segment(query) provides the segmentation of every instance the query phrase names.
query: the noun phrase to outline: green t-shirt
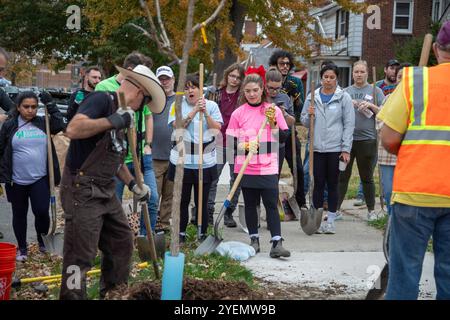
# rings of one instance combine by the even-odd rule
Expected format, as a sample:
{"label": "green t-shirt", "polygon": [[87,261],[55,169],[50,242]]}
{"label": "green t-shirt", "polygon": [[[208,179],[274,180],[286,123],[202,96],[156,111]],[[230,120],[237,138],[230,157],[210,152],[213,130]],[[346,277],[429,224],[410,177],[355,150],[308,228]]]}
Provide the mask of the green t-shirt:
{"label": "green t-shirt", "polygon": [[[95,91],[115,91],[120,87],[120,83],[116,80],[117,75],[116,75],[102,81],[96,85]],[[142,133],[144,134],[146,129],[145,122],[145,117],[150,115],[152,114],[147,105],[145,105],[143,109],[142,126]],[[125,163],[129,163],[133,162],[131,151],[132,150],[128,150],[128,153],[125,159]],[[145,139],[142,139],[141,144],[142,142],[142,147],[141,149],[143,154],[145,143]],[[137,129],[137,117],[135,117],[135,126]]]}

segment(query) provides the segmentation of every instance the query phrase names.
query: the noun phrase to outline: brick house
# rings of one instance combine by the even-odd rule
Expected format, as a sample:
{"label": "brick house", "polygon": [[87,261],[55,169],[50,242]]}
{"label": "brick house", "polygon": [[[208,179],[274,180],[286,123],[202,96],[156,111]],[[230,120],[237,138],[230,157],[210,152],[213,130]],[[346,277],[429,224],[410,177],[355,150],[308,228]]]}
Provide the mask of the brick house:
{"label": "brick house", "polygon": [[369,67],[376,66],[379,74],[387,61],[395,56],[395,48],[403,42],[415,37],[421,37],[428,32],[433,21],[445,21],[450,19],[450,0],[364,0],[370,5],[378,6],[372,7],[380,11],[380,28],[373,28],[370,24],[373,20],[374,10],[364,14],[356,14],[343,11],[339,5],[333,1],[329,1],[319,8],[314,9],[310,12],[316,19],[315,27],[318,32],[334,41],[333,45],[329,46],[320,45],[312,43],[315,49],[311,58],[305,59],[308,66],[308,71],[312,79],[319,81],[319,68],[322,61],[327,60],[333,60],[340,69],[339,84],[344,88],[352,83],[352,63],[360,59],[367,60]]}

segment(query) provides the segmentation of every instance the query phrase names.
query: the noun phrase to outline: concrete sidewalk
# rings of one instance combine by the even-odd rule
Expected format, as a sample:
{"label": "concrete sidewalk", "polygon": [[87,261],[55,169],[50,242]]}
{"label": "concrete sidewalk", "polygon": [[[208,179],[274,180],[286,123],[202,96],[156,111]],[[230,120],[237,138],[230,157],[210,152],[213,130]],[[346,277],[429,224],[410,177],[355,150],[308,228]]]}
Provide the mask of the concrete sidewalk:
{"label": "concrete sidewalk", "polygon": [[[382,249],[382,241],[383,235],[381,231],[369,226],[367,222],[367,207],[359,208],[353,206],[353,200],[347,200],[343,202],[344,219],[336,222],[336,235],[316,234],[308,237],[301,229],[299,221],[281,222],[282,235],[285,240],[283,244],[291,253],[291,257],[286,259],[273,259],[269,257],[271,235],[266,226],[266,222],[262,219],[259,231],[260,235],[261,252],[243,263],[257,277],[278,285],[282,287],[289,287],[294,290],[298,287],[309,287],[328,292],[324,299],[363,299],[386,263]],[[436,292],[433,274],[434,256],[427,252],[420,285],[420,299],[433,299]],[[226,165],[219,181],[216,207],[218,213],[229,190],[228,167]],[[224,241],[241,241],[249,244],[249,236],[239,226],[235,228],[222,228]],[[238,214],[237,209],[233,215],[238,222]],[[241,195],[240,200],[243,204]]]}

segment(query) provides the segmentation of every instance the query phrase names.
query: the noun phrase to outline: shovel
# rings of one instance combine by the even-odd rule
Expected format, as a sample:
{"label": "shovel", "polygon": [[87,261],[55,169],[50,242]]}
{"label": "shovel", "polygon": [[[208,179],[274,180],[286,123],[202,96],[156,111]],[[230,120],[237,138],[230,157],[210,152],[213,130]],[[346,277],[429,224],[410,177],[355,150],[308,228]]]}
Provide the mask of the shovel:
{"label": "shovel", "polygon": [[[197,217],[197,228],[198,226],[197,236],[200,241],[201,237],[202,222],[203,204],[203,112],[200,112],[199,117],[199,156],[198,187],[198,194]],[[203,63],[200,63],[199,68],[199,82],[200,96],[203,100],[203,93],[204,67]]]}
{"label": "shovel", "polygon": [[[219,225],[225,213],[226,209],[230,207],[232,198],[241,180],[245,170],[251,159],[253,155],[253,151],[249,151],[243,164],[224,203],[216,220],[214,226],[214,236],[209,235],[194,252],[195,255],[202,255],[214,253],[214,252],[217,247],[223,240],[218,231]],[[268,121],[266,117],[258,131],[257,140],[259,140],[266,125]]]}
{"label": "shovel", "polygon": [[293,166],[293,185],[294,191],[292,197],[288,198],[288,203],[290,207],[296,218],[298,220],[301,215],[301,211],[295,197],[297,191],[298,181],[297,165],[296,158],[297,160],[296,147],[296,141],[295,132],[296,128],[295,123],[292,125],[291,132],[291,138]]}
{"label": "shovel", "polygon": [[[153,235],[151,227],[150,222],[147,203],[141,203],[141,209],[143,213],[145,226],[147,235],[148,246],[144,245],[143,247],[140,247],[140,242],[142,246],[142,240],[137,241],[138,247],[138,252],[140,252],[139,256],[144,256],[148,253],[151,259],[156,278],[160,279],[159,267],[157,261],[157,257]],[[136,151],[136,138],[134,129],[128,130],[127,131],[129,147],[132,151],[133,163],[137,185],[142,189],[143,185],[143,176],[140,167],[140,165]],[[121,108],[126,108],[126,103],[124,93],[120,91],[119,96],[119,103]]]}
{"label": "shovel", "polygon": [[60,232],[56,233],[56,225],[57,221],[56,216],[56,208],[55,185],[54,181],[53,158],[49,118],[47,108],[45,108],[45,120],[47,139],[47,146],[48,168],[49,177],[50,195],[51,219],[51,228],[48,234],[42,234],[42,238],[46,249],[51,253],[63,256],[64,234]]}
{"label": "shovel", "polygon": [[[303,209],[301,211],[301,217],[300,221],[302,230],[308,235],[312,235],[319,229],[322,219],[323,212],[323,208],[315,209],[313,201],[314,179],[313,171],[314,165],[314,135],[315,115],[311,114],[310,117],[310,133],[309,156],[310,157],[309,172],[310,181],[309,188],[309,198],[310,206],[309,210]],[[315,90],[313,81],[311,81],[311,107],[314,108],[314,98]]]}

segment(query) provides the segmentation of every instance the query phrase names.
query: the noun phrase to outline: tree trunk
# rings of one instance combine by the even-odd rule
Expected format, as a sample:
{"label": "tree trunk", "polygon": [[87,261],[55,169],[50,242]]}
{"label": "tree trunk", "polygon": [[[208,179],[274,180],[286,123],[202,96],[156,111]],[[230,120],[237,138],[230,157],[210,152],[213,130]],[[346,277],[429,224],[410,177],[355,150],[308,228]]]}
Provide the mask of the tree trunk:
{"label": "tree trunk", "polygon": [[[176,132],[175,134],[179,156],[176,169],[173,193],[172,212],[172,236],[170,249],[172,256],[178,256],[179,250],[179,238],[180,216],[180,208],[182,187],[184,170],[184,152],[183,133],[184,129],[182,125],[182,116],[181,109],[182,95],[177,94],[175,102],[176,122]],[[183,50],[182,61],[180,67],[177,89],[177,92],[183,92],[185,84],[189,57],[189,51],[192,47],[193,33],[193,18],[194,14],[195,0],[189,0],[186,27],[186,35]]]}
{"label": "tree trunk", "polygon": [[[245,16],[247,11],[246,5],[242,4],[240,0],[233,0],[232,6],[230,10],[230,20],[234,23],[231,32],[232,36],[236,41],[238,48],[243,37],[242,32],[245,20]],[[217,72],[218,83],[222,79],[224,70],[229,66],[237,61],[237,57],[236,53],[232,52],[227,46],[225,49],[225,54],[224,59],[220,60],[219,57],[219,44],[221,40],[219,36],[220,32],[216,29],[216,45],[214,51],[214,68],[212,74]]]}

